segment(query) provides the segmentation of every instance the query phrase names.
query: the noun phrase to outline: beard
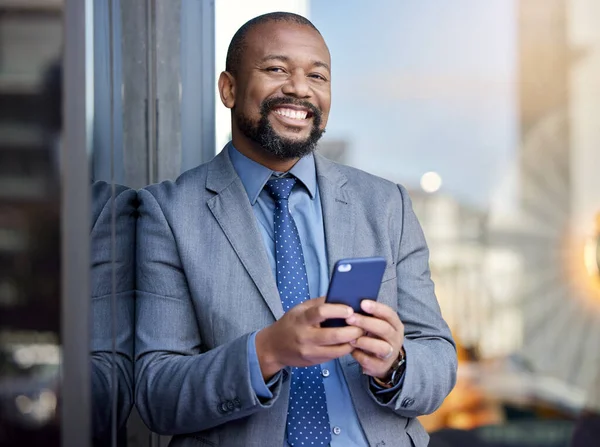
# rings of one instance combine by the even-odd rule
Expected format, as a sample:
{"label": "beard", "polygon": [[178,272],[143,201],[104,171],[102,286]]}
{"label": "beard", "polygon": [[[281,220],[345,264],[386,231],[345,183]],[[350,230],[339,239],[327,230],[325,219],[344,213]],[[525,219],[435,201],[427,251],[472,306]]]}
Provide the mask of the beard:
{"label": "beard", "polygon": [[[259,145],[269,154],[281,160],[288,160],[297,158],[301,158],[313,152],[316,148],[317,143],[322,136],[325,130],[320,128],[322,120],[322,112],[309,102],[286,97],[269,98],[261,103],[260,118],[256,123],[242,113],[234,111],[234,116],[239,130],[248,138]],[[273,128],[268,117],[270,112],[275,108],[287,104],[299,106],[308,109],[312,115],[313,125],[309,136],[301,140],[291,139],[280,136]]]}

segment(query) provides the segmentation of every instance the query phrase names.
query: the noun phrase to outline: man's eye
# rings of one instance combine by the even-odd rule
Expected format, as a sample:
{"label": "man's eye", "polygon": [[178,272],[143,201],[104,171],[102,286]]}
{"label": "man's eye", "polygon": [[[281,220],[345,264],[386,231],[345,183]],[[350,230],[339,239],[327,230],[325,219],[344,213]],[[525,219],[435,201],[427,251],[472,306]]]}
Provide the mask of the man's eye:
{"label": "man's eye", "polygon": [[267,71],[277,73],[284,73],[284,69],[280,67],[270,67],[266,69]]}
{"label": "man's eye", "polygon": [[309,77],[322,81],[326,81],[326,78],[323,76],[317,73],[313,73],[309,75]]}

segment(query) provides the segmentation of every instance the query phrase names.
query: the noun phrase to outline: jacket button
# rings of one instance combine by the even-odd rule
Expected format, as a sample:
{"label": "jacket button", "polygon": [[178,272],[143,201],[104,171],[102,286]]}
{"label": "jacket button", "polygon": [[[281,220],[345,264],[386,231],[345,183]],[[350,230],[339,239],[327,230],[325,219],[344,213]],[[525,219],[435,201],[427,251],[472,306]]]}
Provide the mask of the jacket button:
{"label": "jacket button", "polygon": [[412,406],[414,403],[415,402],[414,399],[410,398],[406,397],[408,398],[404,398],[401,404],[401,407],[406,408]]}
{"label": "jacket button", "polygon": [[237,408],[241,408],[241,403],[239,399],[239,397],[238,399],[237,397],[233,399],[234,406]]}
{"label": "jacket button", "polygon": [[231,401],[227,401],[226,408],[227,406],[227,410],[232,411],[233,411],[235,407],[233,401],[229,400]]}
{"label": "jacket button", "polygon": [[223,413],[227,413],[228,412],[227,405],[226,403],[221,403],[218,407],[219,412]]}

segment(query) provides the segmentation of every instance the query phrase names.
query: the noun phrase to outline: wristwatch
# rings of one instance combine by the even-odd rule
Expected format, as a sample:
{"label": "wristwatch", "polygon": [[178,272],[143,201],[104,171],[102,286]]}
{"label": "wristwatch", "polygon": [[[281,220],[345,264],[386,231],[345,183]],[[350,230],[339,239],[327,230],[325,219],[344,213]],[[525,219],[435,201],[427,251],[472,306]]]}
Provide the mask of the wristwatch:
{"label": "wristwatch", "polygon": [[388,373],[389,378],[387,381],[374,377],[373,378],[376,384],[382,387],[387,388],[392,388],[398,384],[405,370],[406,364],[406,358],[404,348],[402,348],[399,353],[397,358],[392,365]]}

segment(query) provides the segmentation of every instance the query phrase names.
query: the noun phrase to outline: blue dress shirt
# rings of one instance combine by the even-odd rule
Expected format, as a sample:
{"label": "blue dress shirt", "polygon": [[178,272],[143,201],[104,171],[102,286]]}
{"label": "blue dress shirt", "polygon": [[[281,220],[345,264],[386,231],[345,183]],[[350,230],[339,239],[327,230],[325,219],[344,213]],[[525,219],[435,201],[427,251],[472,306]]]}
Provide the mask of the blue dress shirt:
{"label": "blue dress shirt", "polygon": [[[312,154],[299,160],[289,172],[300,181],[295,185],[289,198],[289,208],[297,227],[302,245],[308,277],[310,297],[314,298],[326,295],[329,279],[323,219],[314,158]],[[275,172],[243,155],[230,143],[227,148],[232,163],[246,190],[262,236],[273,275],[276,277],[276,265],[273,222],[274,217],[275,203],[271,196],[263,187],[272,176],[280,176],[284,174]],[[367,447],[368,444],[355,411],[348,387],[338,360],[334,360],[321,364],[330,422],[332,429],[332,446],[350,447],[354,446]],[[254,334],[249,338],[248,353],[251,382],[258,397],[270,399],[272,394],[269,388],[278,378],[278,374],[268,383],[264,382],[257,357]],[[395,394],[401,385],[389,390],[380,390],[376,394]],[[283,446],[288,446],[286,441]]]}

